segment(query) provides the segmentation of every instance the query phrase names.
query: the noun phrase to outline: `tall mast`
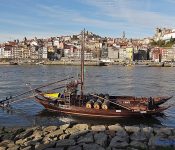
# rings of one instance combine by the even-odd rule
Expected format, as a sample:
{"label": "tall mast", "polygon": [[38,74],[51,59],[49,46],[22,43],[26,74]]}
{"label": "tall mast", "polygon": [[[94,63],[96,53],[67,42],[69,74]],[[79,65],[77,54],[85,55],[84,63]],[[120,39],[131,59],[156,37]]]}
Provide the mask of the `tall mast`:
{"label": "tall mast", "polygon": [[83,96],[84,92],[83,93],[84,87],[84,57],[85,43],[85,28],[82,32],[82,39],[81,43],[82,41],[81,46],[81,96]]}

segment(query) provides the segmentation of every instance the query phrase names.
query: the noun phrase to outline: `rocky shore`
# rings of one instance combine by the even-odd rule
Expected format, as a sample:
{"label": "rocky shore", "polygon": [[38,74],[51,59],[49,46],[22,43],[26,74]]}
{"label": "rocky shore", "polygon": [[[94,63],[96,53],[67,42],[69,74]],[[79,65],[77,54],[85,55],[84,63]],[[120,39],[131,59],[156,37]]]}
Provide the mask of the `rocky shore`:
{"label": "rocky shore", "polygon": [[160,149],[175,149],[175,129],[173,128],[162,127],[158,128],[147,127],[131,126],[122,126],[118,124],[105,126],[104,125],[100,125],[76,124],[66,124],[59,126],[46,126],[48,127],[41,126],[26,128],[8,128],[2,127],[0,130],[0,150],[95,150],[114,150],[123,149],[131,150],[150,149],[150,150],[159,148]]}

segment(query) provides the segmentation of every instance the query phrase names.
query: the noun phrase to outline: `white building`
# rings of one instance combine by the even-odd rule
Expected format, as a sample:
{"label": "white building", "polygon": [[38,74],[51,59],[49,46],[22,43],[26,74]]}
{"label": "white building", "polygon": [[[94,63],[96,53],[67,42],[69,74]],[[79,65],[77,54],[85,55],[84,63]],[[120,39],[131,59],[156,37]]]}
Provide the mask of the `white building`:
{"label": "white building", "polygon": [[0,58],[4,58],[4,47],[0,47]]}
{"label": "white building", "polygon": [[23,54],[22,48],[21,47],[17,47],[13,53],[14,54],[14,58],[18,58],[16,59],[20,58],[18,59],[22,58]]}
{"label": "white building", "polygon": [[4,58],[13,58],[12,51],[13,50],[8,49],[4,49]]}
{"label": "white building", "polygon": [[57,47],[58,49],[60,45],[59,40],[54,40],[53,45]]}
{"label": "white building", "polygon": [[29,44],[32,46],[37,46],[39,44],[35,41],[33,41]]}
{"label": "white building", "polygon": [[171,33],[164,34],[162,38],[162,40],[170,40],[171,38],[175,39],[175,28],[174,31],[173,29]]}
{"label": "white building", "polygon": [[42,57],[43,59],[47,59],[47,47],[43,47],[42,51],[43,49]]}

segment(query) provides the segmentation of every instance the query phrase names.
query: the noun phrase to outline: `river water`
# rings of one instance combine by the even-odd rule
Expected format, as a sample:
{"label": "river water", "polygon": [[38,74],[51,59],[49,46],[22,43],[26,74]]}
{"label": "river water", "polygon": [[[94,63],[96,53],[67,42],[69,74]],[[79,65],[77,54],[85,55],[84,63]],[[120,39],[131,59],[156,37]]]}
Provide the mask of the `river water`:
{"label": "river water", "polygon": [[[102,122],[107,124],[114,123],[120,123],[125,125],[132,124],[143,124],[155,126],[162,126],[175,127],[175,106],[173,106],[175,103],[175,68],[147,67],[140,66],[130,67],[123,67],[113,65],[115,66],[91,67],[85,67],[85,91],[87,92],[108,93],[112,95],[121,95],[140,96],[138,97],[147,96],[167,96],[171,95],[174,96],[171,100],[166,103],[166,105],[173,105],[168,110],[164,111],[164,115],[162,116],[148,118],[136,119],[135,118],[112,120],[103,120]],[[6,96],[15,95],[30,90],[30,87],[35,88],[40,85],[59,80],[73,75],[76,77],[79,73],[81,69],[77,66],[60,66],[56,65],[50,66],[34,65],[10,66],[0,66],[0,99],[5,99]],[[8,110],[2,110],[0,107],[0,126],[7,126],[11,127],[18,126],[49,125],[56,125],[61,124],[65,122],[74,121],[84,123],[100,123],[101,121],[85,119],[83,118],[72,118],[71,116],[67,116],[51,113],[46,110],[32,99],[27,99],[12,105],[14,111]]]}

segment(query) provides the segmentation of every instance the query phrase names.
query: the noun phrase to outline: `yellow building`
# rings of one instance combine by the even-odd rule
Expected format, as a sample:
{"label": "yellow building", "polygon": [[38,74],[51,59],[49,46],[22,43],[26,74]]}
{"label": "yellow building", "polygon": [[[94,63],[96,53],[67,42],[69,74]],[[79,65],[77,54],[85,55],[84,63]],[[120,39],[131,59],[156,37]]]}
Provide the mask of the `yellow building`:
{"label": "yellow building", "polygon": [[133,61],[133,48],[131,47],[127,47],[126,50],[126,60],[131,61]]}

